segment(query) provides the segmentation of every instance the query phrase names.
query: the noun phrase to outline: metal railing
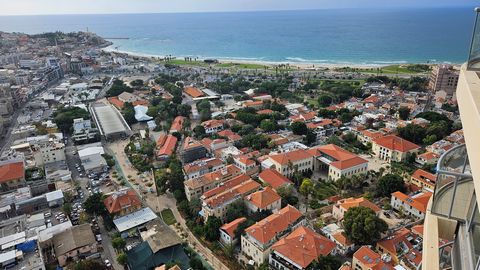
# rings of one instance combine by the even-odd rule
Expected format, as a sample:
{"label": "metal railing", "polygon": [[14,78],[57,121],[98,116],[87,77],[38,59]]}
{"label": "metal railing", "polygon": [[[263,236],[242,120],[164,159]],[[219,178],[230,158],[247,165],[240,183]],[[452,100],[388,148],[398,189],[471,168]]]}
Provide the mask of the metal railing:
{"label": "metal railing", "polygon": [[480,70],[480,19],[479,14],[480,12],[480,8],[476,7],[475,10],[476,16],[474,26],[471,43],[470,45],[469,56],[467,65],[467,69],[470,70]]}

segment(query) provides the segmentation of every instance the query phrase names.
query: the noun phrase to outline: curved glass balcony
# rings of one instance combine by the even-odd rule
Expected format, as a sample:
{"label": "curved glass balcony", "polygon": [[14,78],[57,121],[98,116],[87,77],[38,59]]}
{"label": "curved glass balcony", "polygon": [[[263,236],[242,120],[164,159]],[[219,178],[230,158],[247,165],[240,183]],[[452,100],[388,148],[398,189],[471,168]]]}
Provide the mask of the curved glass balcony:
{"label": "curved glass balcony", "polygon": [[476,17],[474,26],[473,35],[470,48],[469,57],[467,65],[467,69],[470,70],[480,70],[480,17],[479,19],[480,8],[476,8],[475,10],[476,14]]}
{"label": "curved glass balcony", "polygon": [[465,222],[468,216],[471,202],[474,198],[474,190],[468,157],[465,145],[461,145],[451,149],[441,157],[437,164],[437,177],[433,201],[432,213],[449,219],[453,219],[458,221]]}

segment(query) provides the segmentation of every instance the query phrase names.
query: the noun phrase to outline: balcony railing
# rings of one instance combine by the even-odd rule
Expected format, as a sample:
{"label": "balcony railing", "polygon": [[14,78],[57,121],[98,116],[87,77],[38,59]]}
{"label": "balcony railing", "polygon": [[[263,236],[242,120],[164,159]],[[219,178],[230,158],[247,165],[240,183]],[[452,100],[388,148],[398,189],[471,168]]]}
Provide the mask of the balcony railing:
{"label": "balcony railing", "polygon": [[453,148],[444,154],[441,157],[437,164],[437,176],[432,209],[433,214],[462,222],[466,221],[468,217],[471,202],[474,200],[474,189],[467,152],[465,145],[461,145]]}
{"label": "balcony railing", "polygon": [[480,19],[479,15],[480,11],[480,7],[475,9],[476,16],[473,33],[471,42],[467,67],[468,70],[480,70]]}

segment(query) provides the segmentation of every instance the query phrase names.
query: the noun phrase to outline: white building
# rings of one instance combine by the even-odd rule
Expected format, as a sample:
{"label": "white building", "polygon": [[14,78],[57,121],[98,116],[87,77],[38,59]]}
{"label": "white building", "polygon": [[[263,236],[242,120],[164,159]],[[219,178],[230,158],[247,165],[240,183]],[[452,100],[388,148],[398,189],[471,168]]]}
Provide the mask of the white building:
{"label": "white building", "polygon": [[73,133],[72,137],[74,141],[78,142],[79,141],[84,141],[92,139],[96,138],[95,137],[98,133],[98,129],[93,126],[92,125],[90,120],[89,119],[85,120],[82,118],[78,118],[73,120]]}

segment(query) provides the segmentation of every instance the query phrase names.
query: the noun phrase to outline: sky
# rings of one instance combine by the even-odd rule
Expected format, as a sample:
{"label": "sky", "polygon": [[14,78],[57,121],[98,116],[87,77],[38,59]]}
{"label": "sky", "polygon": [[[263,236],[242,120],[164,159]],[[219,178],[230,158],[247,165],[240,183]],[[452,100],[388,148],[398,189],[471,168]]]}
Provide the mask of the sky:
{"label": "sky", "polygon": [[240,11],[281,10],[348,8],[384,8],[407,7],[433,7],[468,6],[472,8],[478,4],[478,0],[0,0],[0,15],[25,15],[48,14],[95,14],[118,13],[153,13],[176,12],[207,12]]}

